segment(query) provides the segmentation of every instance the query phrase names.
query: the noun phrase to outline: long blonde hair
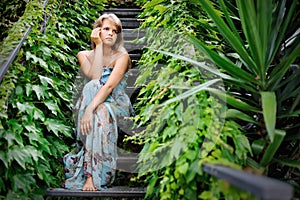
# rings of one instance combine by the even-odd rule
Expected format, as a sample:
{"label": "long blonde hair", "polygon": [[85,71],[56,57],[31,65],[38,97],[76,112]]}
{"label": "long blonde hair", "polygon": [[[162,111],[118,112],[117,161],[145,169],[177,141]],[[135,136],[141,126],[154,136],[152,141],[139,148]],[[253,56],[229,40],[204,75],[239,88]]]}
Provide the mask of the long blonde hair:
{"label": "long blonde hair", "polygon": [[[104,18],[105,19],[108,19],[112,21],[115,25],[117,29],[117,38],[115,43],[112,47],[113,50],[115,50],[123,52],[127,52],[125,48],[124,47],[124,42],[122,30],[122,24],[120,20],[115,14],[110,13],[106,13],[102,15],[95,21],[93,28],[94,29],[98,27],[102,27]],[[96,48],[95,47],[95,43],[93,41],[91,45],[92,49]]]}

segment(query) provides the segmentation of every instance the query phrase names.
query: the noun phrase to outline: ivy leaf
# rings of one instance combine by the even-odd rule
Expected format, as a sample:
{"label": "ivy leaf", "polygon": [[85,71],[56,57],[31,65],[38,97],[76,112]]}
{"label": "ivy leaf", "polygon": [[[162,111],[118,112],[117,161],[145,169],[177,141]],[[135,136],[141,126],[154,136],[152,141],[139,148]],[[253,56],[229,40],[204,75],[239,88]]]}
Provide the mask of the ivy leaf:
{"label": "ivy leaf", "polygon": [[28,123],[24,125],[25,129],[30,133],[38,133],[41,131],[36,127],[35,123],[31,122],[32,123]]}
{"label": "ivy leaf", "polygon": [[52,86],[53,88],[53,79],[51,79],[51,78],[40,75],[39,74],[39,78],[42,84],[42,85],[47,86],[48,86],[48,84]]}
{"label": "ivy leaf", "polygon": [[38,177],[42,180],[46,180],[49,179],[49,175],[51,172],[51,167],[50,169],[49,165],[43,164],[39,164],[41,165],[38,165],[36,169]]}
{"label": "ivy leaf", "polygon": [[71,102],[69,96],[68,98],[67,92],[62,92],[57,90],[56,92],[60,97],[62,99],[67,102]]}
{"label": "ivy leaf", "polygon": [[28,174],[17,174],[13,176],[12,177],[11,179],[12,181],[13,190],[15,191],[20,190],[22,190],[26,193],[30,192],[31,186],[35,184],[36,184],[36,182],[32,175]]}
{"label": "ivy leaf", "polygon": [[[19,145],[20,143],[20,141],[17,140],[19,139],[15,136],[19,134],[15,134],[10,132],[6,132],[5,137],[3,138],[5,138],[7,142],[7,146],[8,148],[14,145],[15,144],[14,141],[18,141]],[[22,144],[22,140],[21,139],[21,144]]]}
{"label": "ivy leaf", "polygon": [[48,131],[52,131],[56,136],[60,136],[58,134],[59,132],[64,134],[66,136],[71,137],[71,133],[69,132],[71,132],[68,126],[65,125],[64,122],[59,120],[53,119],[48,118],[44,123],[46,126]]}
{"label": "ivy leaf", "polygon": [[194,180],[194,178],[196,175],[196,174],[200,173],[198,174],[202,173],[199,171],[200,167],[198,165],[198,160],[196,160],[192,163],[190,164],[192,165],[190,165],[186,175],[187,184],[188,183]]}
{"label": "ivy leaf", "polygon": [[55,115],[57,115],[57,111],[59,111],[60,110],[56,102],[49,100],[50,101],[46,101],[45,104],[50,111],[53,111],[51,112]]}
{"label": "ivy leaf", "polygon": [[18,120],[12,119],[8,121],[7,122],[7,123],[10,127],[11,128],[6,131],[4,131],[2,136],[0,136],[6,139],[8,143],[8,147],[9,147],[15,144],[13,141],[15,141],[17,144],[22,145],[23,143],[23,139],[21,135],[23,131],[23,126],[21,125],[20,124]]}
{"label": "ivy leaf", "polygon": [[39,48],[44,54],[45,55],[51,56],[51,49],[46,46],[42,46]]}
{"label": "ivy leaf", "polygon": [[33,84],[27,83],[25,87],[26,89],[26,95],[29,96],[31,94],[32,90],[32,85]]}
{"label": "ivy leaf", "polygon": [[43,121],[45,120],[45,118],[44,113],[39,109],[35,107],[34,111],[34,115],[33,116],[35,120],[41,119],[39,120]]}
{"label": "ivy leaf", "polygon": [[32,59],[33,61],[33,63],[38,64],[48,72],[52,73],[51,69],[50,71],[48,65],[43,59],[42,59],[33,54],[28,51],[26,53],[26,59],[28,60]]}
{"label": "ivy leaf", "polygon": [[50,148],[50,146],[53,144],[49,144],[51,143],[46,139],[42,137],[40,137],[38,141],[39,143],[39,148],[49,154],[52,155]]}
{"label": "ivy leaf", "polygon": [[26,169],[26,163],[32,163],[31,156],[29,152],[22,146],[13,146],[12,148],[8,148],[7,154],[8,160],[9,164],[10,163],[14,160],[24,169]]}
{"label": "ivy leaf", "polygon": [[177,158],[181,155],[179,155],[183,148],[186,147],[184,141],[183,143],[180,139],[176,139],[172,145],[171,152],[170,157],[171,155],[171,158],[179,159]]}
{"label": "ivy leaf", "polygon": [[46,94],[45,89],[44,87],[38,85],[34,85],[32,86],[33,92],[34,90],[37,96],[38,100],[42,99],[41,98],[41,96],[43,100],[44,99]]}
{"label": "ivy leaf", "polygon": [[2,151],[0,151],[0,159],[4,164],[7,169],[8,165],[8,161],[9,163],[6,152]]}
{"label": "ivy leaf", "polygon": [[185,163],[184,164],[177,167],[178,172],[184,175],[185,175],[189,167],[189,165],[187,162]]}
{"label": "ivy leaf", "polygon": [[22,104],[23,103],[17,102],[17,108],[18,108],[20,112],[24,113],[31,114],[34,109],[35,108],[33,104],[26,102]]}
{"label": "ivy leaf", "polygon": [[233,138],[235,145],[236,149],[235,151],[236,155],[240,158],[246,158],[247,156],[247,152],[251,152],[249,153],[252,154],[251,149],[251,147],[249,141],[246,136],[242,135],[237,135]]}

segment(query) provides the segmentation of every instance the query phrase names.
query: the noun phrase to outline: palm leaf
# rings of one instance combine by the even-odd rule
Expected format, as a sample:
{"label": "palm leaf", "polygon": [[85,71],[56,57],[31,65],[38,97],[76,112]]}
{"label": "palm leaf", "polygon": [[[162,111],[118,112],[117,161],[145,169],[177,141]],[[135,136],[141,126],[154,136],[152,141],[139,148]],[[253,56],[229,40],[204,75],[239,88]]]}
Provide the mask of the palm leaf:
{"label": "palm leaf", "polygon": [[173,98],[168,100],[161,104],[160,105],[161,107],[165,106],[174,102],[176,102],[189,97],[199,92],[204,90],[208,90],[210,86],[211,86],[216,83],[221,81],[221,79],[215,79],[208,81],[204,83],[193,87],[187,91]]}
{"label": "palm leaf", "polygon": [[[272,27],[272,31],[270,35],[269,42],[269,51],[268,49],[269,54],[267,59],[269,64],[273,61],[276,54],[277,53],[279,48],[282,44],[283,40],[286,35],[286,31],[289,26],[291,20],[297,3],[297,1],[291,1],[291,5],[288,11],[286,9],[286,0],[280,0],[282,1],[278,1],[277,0],[278,4],[273,15],[274,20],[274,24]],[[285,16],[286,12],[287,14],[286,18]]]}
{"label": "palm leaf", "polygon": [[260,164],[261,166],[265,166],[270,163],[279,147],[281,144],[286,134],[286,132],[282,130],[275,130],[274,137],[274,138],[273,142],[270,143],[265,152],[262,159],[261,158]]}
{"label": "palm leaf", "polygon": [[288,159],[274,159],[275,161],[281,164],[291,167],[298,168],[300,171],[300,160],[294,160],[290,159],[286,158]]}
{"label": "palm leaf", "polygon": [[199,0],[199,2],[206,11],[210,17],[214,22],[222,35],[229,43],[235,50],[240,56],[242,61],[243,61],[248,70],[254,73],[255,74],[257,74],[258,70],[258,69],[255,63],[249,55],[243,44],[239,39],[236,39],[235,33],[231,31],[227,24],[224,21],[218,14],[218,13],[214,8],[211,2],[207,0]]}
{"label": "palm leaf", "polygon": [[237,38],[242,45],[243,43],[243,41],[240,36],[233,22],[229,13],[228,8],[225,4],[223,0],[219,0],[221,10],[223,11],[224,15],[225,18],[227,22],[230,27],[231,31],[232,31],[236,38],[236,40]]}
{"label": "palm leaf", "polygon": [[260,125],[260,123],[254,120],[253,117],[250,116],[238,110],[234,109],[228,109],[226,112],[226,118],[237,119],[241,120],[255,124]]}
{"label": "palm leaf", "polygon": [[150,49],[159,53],[174,57],[175,58],[186,61],[199,67],[208,71],[221,78],[230,80],[235,81],[239,81],[239,80],[232,77],[226,74],[221,72],[215,68],[213,68],[206,66],[204,62],[199,62],[188,57],[176,54],[170,52],[164,51],[159,50],[150,48]]}
{"label": "palm leaf", "polygon": [[290,112],[287,114],[285,114],[278,116],[279,119],[291,117],[299,117],[300,113],[300,110],[295,110],[297,111]]}
{"label": "palm leaf", "polygon": [[259,34],[259,30],[257,26],[257,19],[255,5],[254,1],[251,1],[237,0],[237,5],[241,22],[242,26],[243,32],[244,33],[249,46],[249,48],[252,58],[255,63],[256,71],[256,75],[257,75],[261,78],[263,78],[261,68],[262,70],[262,54],[261,39]]}
{"label": "palm leaf", "polygon": [[274,139],[274,135],[276,120],[276,96],[274,92],[261,92],[262,107],[265,125],[268,133],[269,139],[270,137],[271,143]]}
{"label": "palm leaf", "polygon": [[253,83],[257,83],[257,81],[251,74],[240,68],[227,58],[220,55],[210,49],[202,42],[193,36],[189,34],[189,38],[191,41],[195,46],[195,47],[199,49],[207,56],[218,66],[223,69],[227,72],[233,77],[238,80],[247,84],[247,82]]}
{"label": "palm leaf", "polygon": [[218,97],[223,101],[228,104],[238,109],[248,111],[259,112],[259,113],[261,112],[260,109],[257,108],[250,105],[245,102],[244,102],[239,99],[235,98],[232,96],[228,94],[227,94],[223,91],[212,88],[208,88],[207,90],[211,93],[216,95]]}
{"label": "palm leaf", "polygon": [[290,54],[283,58],[283,59],[274,69],[270,75],[271,78],[270,79],[268,83],[269,89],[270,90],[274,90],[278,89],[278,86],[283,77],[287,71],[290,67],[290,66],[300,54],[300,44],[298,44],[290,53]]}
{"label": "palm leaf", "polygon": [[272,20],[269,19],[272,19],[272,0],[260,0],[258,1],[257,2],[257,22],[259,31],[260,39],[260,56],[262,57],[260,62],[261,68],[263,68],[262,72],[265,74],[265,73],[268,69],[269,63],[267,63],[268,47],[269,39],[271,30]]}

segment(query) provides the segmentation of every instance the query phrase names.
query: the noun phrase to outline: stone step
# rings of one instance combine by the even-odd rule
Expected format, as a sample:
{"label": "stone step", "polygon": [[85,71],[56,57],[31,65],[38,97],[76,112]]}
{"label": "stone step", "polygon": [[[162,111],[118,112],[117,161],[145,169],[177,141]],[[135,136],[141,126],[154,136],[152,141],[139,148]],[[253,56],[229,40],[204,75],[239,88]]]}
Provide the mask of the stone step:
{"label": "stone step", "polygon": [[130,29],[138,28],[140,25],[140,20],[139,20],[136,18],[120,18],[120,19],[122,23],[122,28],[127,29],[131,28]]}
{"label": "stone step", "polygon": [[[118,186],[113,186],[106,189],[104,189],[100,191],[89,191],[73,190],[62,188],[48,188],[45,193],[44,196],[68,197],[119,197],[117,198],[124,197],[144,197],[146,193],[146,188],[140,187]],[[117,160],[117,170],[127,172],[133,173],[137,173],[136,164],[138,159],[137,156],[133,157],[134,156],[119,156]]]}
{"label": "stone step", "polygon": [[135,68],[131,69],[128,72],[127,87],[129,94],[131,94],[130,90],[131,92],[132,90],[132,92],[136,90],[137,89],[134,84],[139,74],[139,70]]}
{"label": "stone step", "polygon": [[129,55],[132,61],[137,61],[141,58],[141,54],[139,53],[129,53]]}
{"label": "stone step", "polygon": [[108,8],[110,9],[106,9],[101,13],[113,13],[119,17],[119,18],[126,17],[136,17],[141,13],[141,9],[135,8]]}
{"label": "stone step", "polygon": [[143,198],[145,196],[146,190],[145,188],[134,187],[122,186],[115,186],[99,191],[88,191],[76,190],[72,190],[61,188],[48,188],[46,191],[45,196],[68,197],[118,197],[116,198],[125,197],[139,197]]}
{"label": "stone step", "polygon": [[124,41],[124,46],[128,53],[129,52],[137,50],[140,50],[146,47],[146,45],[147,44],[143,43],[140,44],[133,41]]}
{"label": "stone step", "polygon": [[130,28],[130,29],[134,28],[138,28],[140,24],[140,20],[137,18],[139,13],[141,12],[141,9],[137,9],[133,8],[134,9],[126,8],[112,8],[108,9],[105,9],[102,13],[102,14],[107,13],[113,13],[120,18],[120,19],[122,23],[122,27],[123,29],[127,29]]}
{"label": "stone step", "polygon": [[[138,172],[137,169],[137,163],[138,159],[136,154],[136,156],[132,155],[133,156],[119,156],[117,160],[117,170],[127,172],[133,173],[137,173]],[[134,154],[136,153],[131,153]]]}
{"label": "stone step", "polygon": [[124,29],[123,27],[123,36],[124,40],[132,41],[133,40],[139,39],[145,36],[145,31],[137,29]]}

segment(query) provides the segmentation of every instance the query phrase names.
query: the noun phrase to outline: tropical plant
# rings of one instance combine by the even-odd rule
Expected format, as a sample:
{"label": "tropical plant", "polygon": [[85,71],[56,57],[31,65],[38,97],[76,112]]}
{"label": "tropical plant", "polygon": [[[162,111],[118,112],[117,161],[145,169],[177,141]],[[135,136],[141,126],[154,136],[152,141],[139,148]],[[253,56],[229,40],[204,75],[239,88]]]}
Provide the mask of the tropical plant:
{"label": "tropical plant", "polygon": [[[243,129],[252,145],[254,156],[248,156],[248,165],[264,174],[292,183],[296,189],[296,195],[299,195],[299,171],[300,167],[299,154],[299,142],[300,86],[299,78],[300,73],[299,62],[300,49],[299,10],[299,1],[279,1],[264,0],[252,1],[236,0],[235,2],[219,0],[215,2],[198,0],[194,2],[201,6],[207,13],[213,22],[211,26],[216,27],[224,40],[225,54],[210,49],[204,41],[188,33],[190,40],[198,50],[202,52],[216,64],[220,69],[218,73],[214,72],[218,76],[223,73],[222,78],[226,87],[226,92],[214,88],[207,90],[226,102],[229,107],[226,117],[233,119],[244,125]],[[203,64],[187,57],[168,52],[158,51],[164,54],[190,62],[201,68]]]}
{"label": "tropical plant", "polygon": [[[0,158],[0,199],[42,199],[46,188],[52,186],[60,187],[63,176],[63,169],[58,159],[69,150],[70,145],[73,141],[71,137],[74,126],[72,109],[73,101],[73,96],[77,89],[75,78],[78,73],[78,67],[76,55],[79,50],[89,48],[89,40],[92,23],[99,15],[99,10],[103,9],[103,1],[81,1],[71,2],[49,1],[44,11],[43,2],[33,0],[29,2],[23,16],[13,26],[1,46],[1,50],[5,51],[6,46],[9,51],[12,44],[16,44],[17,40],[9,41],[14,38],[15,30],[24,30],[24,25],[32,24],[32,29],[27,39],[15,60],[4,77],[1,83],[0,147],[1,147]],[[46,28],[42,33],[40,24],[44,17],[43,11],[49,19],[46,23]]]}

